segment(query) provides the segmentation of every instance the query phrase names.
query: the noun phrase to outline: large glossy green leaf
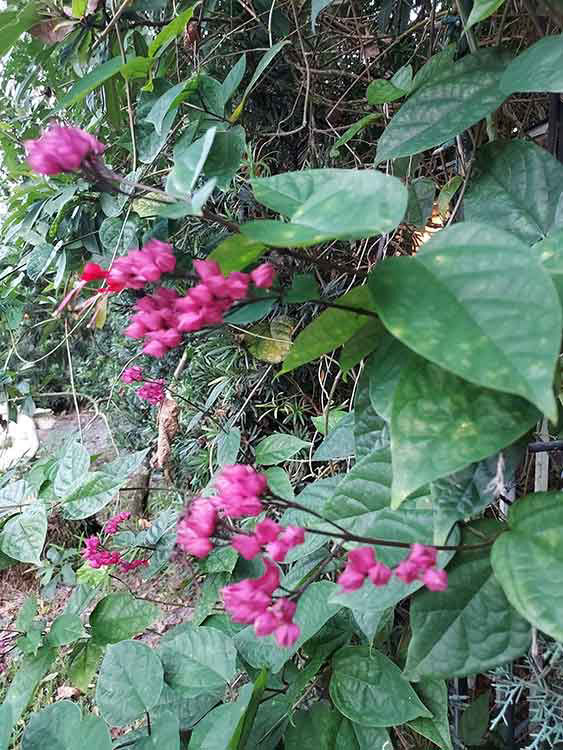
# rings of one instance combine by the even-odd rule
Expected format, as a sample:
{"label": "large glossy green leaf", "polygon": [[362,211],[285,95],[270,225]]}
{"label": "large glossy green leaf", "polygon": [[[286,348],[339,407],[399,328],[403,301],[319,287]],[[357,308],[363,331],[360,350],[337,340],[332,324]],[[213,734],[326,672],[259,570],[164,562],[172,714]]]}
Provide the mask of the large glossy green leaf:
{"label": "large glossy green leaf", "polygon": [[330,604],[327,599],[336,589],[336,585],[328,581],[320,581],[310,585],[300,597],[294,619],[301,629],[300,637],[291,648],[281,648],[277,646],[273,636],[257,638],[252,626],[247,627],[235,636],[234,643],[241,656],[252,666],[258,668],[269,667],[274,674],[278,672],[306,642],[316,634],[329,619],[341,609],[342,604]]}
{"label": "large glossy green leaf", "polygon": [[215,628],[195,626],[189,623],[184,623],[169,631],[162,639],[157,650],[163,664],[166,683],[175,690],[181,691],[183,698],[195,698],[202,693],[215,691],[223,687],[232,679],[236,672],[236,651],[230,638]]}
{"label": "large glossy green leaf", "polygon": [[182,197],[191,192],[204,167],[216,134],[216,128],[209,128],[203,137],[193,142],[186,149],[176,149],[174,156],[174,166],[168,175],[166,188],[168,192]]}
{"label": "large glossy green leaf", "polygon": [[157,704],[163,687],[163,667],[155,651],[145,644],[135,641],[123,641],[108,647],[102,663],[96,689],[96,703],[103,718],[112,726],[125,726],[143,716]]}
{"label": "large glossy green leaf", "polygon": [[[552,390],[555,363],[558,356],[562,314],[556,290],[549,276],[526,245],[512,235],[482,224],[461,223],[439,232],[415,258],[390,258],[371,275],[369,285],[378,311],[386,327],[398,338],[417,353],[475,384],[522,396],[538,406],[545,413],[555,420],[556,406]],[[537,309],[537,316],[527,317],[521,311],[531,304]],[[521,346],[522,337],[534,340],[534,348]]]}
{"label": "large glossy green leaf", "polygon": [[284,738],[284,750],[316,750],[321,747],[325,750],[335,750],[338,732],[342,719],[342,715],[328,704],[329,703],[315,703],[309,710],[300,710],[295,713]]}
{"label": "large glossy green leaf", "polygon": [[341,419],[335,427],[329,431],[327,436],[315,451],[312,456],[312,461],[319,461],[336,460],[351,457],[354,453],[355,448],[354,433],[354,413],[349,413]]}
{"label": "large glossy green leaf", "polygon": [[264,221],[243,225],[242,231],[253,239],[261,241],[249,227],[267,226],[273,233],[277,225],[278,238],[264,239],[265,244],[282,245],[301,245],[316,244],[333,239],[358,239],[389,232],[400,223],[405,213],[407,202],[407,191],[400,180],[372,170],[318,169],[284,173],[268,178],[255,178],[252,182],[256,198],[260,203],[290,219],[289,224]]}
{"label": "large glossy green leaf", "polygon": [[238,271],[242,270],[260,258],[266,250],[266,246],[248,239],[243,235],[239,233],[231,236],[224,240],[209,254],[208,259],[214,260],[219,264],[221,271],[225,276],[233,271]]}
{"label": "large glossy green leaf", "polygon": [[479,387],[469,383],[425,360],[415,360],[401,378],[394,397],[391,422],[391,441],[394,473],[392,495],[392,506],[397,507],[410,494],[430,481],[446,476],[488,456],[511,444],[528,430],[538,418],[538,412],[531,404],[518,397]]}
{"label": "large glossy green leaf", "polygon": [[112,745],[108,727],[102,719],[96,716],[90,715],[83,717],[79,706],[71,701],[65,700],[51,704],[38,713],[33,714],[30,721],[25,730],[22,741],[22,750],[111,750]]}
{"label": "large glossy green leaf", "polygon": [[541,38],[519,55],[509,64],[500,81],[500,86],[508,96],[515,92],[551,92],[558,93],[563,90],[563,34]]}
{"label": "large glossy green leaf", "polygon": [[[480,549],[460,551],[448,567],[448,588],[442,592],[421,591],[414,596],[410,608],[412,636],[408,651],[405,672],[410,679],[455,677],[475,674],[516,659],[528,649],[531,636],[530,626],[510,605],[491,567],[489,546]],[[490,519],[485,519],[468,526],[462,537],[462,544],[480,544],[485,536],[491,538],[501,530],[500,522]]]}
{"label": "large glossy green leaf", "polygon": [[0,489],[0,517],[21,511],[26,505],[34,499],[34,490],[25,480],[21,479],[10,483]]}
{"label": "large glossy green leaf", "polygon": [[553,281],[559,296],[560,300],[563,306],[563,229],[558,229],[544,239],[533,246],[533,250],[537,251],[539,259],[545,269],[550,275]]}
{"label": "large glossy green leaf", "polygon": [[490,16],[503,4],[505,0],[477,0],[473,4],[466,26],[466,29],[470,29],[474,25],[484,20]]}
{"label": "large glossy green leaf", "polygon": [[528,244],[538,241],[563,223],[563,166],[546,150],[529,141],[515,140],[507,142],[495,141],[479,148],[473,176],[464,198],[464,214],[467,221],[480,221],[509,231]]}
{"label": "large glossy green leaf", "polygon": [[224,101],[227,102],[234,94],[237,90],[244,76],[246,69],[246,53],[243,53],[235,65],[231,69],[225,78],[222,84],[222,90]]}
{"label": "large glossy green leaf", "polygon": [[375,450],[389,447],[390,441],[388,426],[384,420],[373,407],[370,399],[369,386],[369,373],[365,369],[362,374],[356,390],[356,396],[354,402],[354,418],[355,454],[358,461]]}
{"label": "large glossy green leaf", "polygon": [[217,187],[223,190],[227,189],[240,166],[246,146],[245,130],[240,126],[235,126],[224,132],[217,132],[203,168],[203,172],[208,179],[215,178]]}
{"label": "large glossy green leaf", "polygon": [[534,494],[521,499],[510,508],[508,519],[509,530],[501,535],[494,544],[491,559],[494,571],[503,588],[510,603],[528,620],[536,627],[558,640],[563,641],[563,595],[560,584],[563,561],[563,493],[552,492]]}
{"label": "large glossy green leaf", "polygon": [[90,457],[88,452],[81,443],[72,441],[67,444],[58,466],[54,481],[54,488],[55,494],[59,497],[63,497],[70,492],[73,487],[84,479],[84,476],[88,471],[90,464]]}
{"label": "large glossy green leaf", "polygon": [[[334,350],[346,342],[357,332],[364,327],[369,318],[365,313],[329,308],[316,317],[298,336],[285,360],[281,373],[286,373],[301,365],[311,361],[326,353]],[[373,303],[368,289],[364,285],[353,289],[337,299],[333,304],[345,306],[360,310],[373,310]]]}
{"label": "large glossy green leaf", "polygon": [[390,492],[392,476],[391,455],[389,449],[380,449],[372,452],[356,463],[339,484],[335,493],[325,505],[323,515],[330,520],[344,521],[368,514],[389,507],[391,498]]}
{"label": "large glossy green leaf", "polygon": [[410,348],[405,346],[397,339],[385,332],[380,344],[368,360],[365,367],[369,380],[369,395],[371,404],[376,413],[383,417],[386,421],[390,421],[394,394],[402,374],[403,370],[407,369],[415,356]]}
{"label": "large glossy green leaf", "polygon": [[47,516],[45,507],[41,501],[36,501],[32,505],[25,507],[21,513],[7,521],[0,532],[0,550],[6,555],[21,562],[39,564],[41,555],[47,532]]}
{"label": "large glossy green leaf", "polygon": [[112,499],[115,495],[119,486],[114,478],[106,474],[96,471],[87,475],[82,483],[77,487],[65,498],[61,507],[63,515],[67,518],[74,520],[86,518],[102,510]]}
{"label": "large glossy green leaf", "polygon": [[156,620],[159,614],[159,608],[153,603],[133,597],[129,592],[109,594],[99,601],[90,616],[89,623],[92,629],[92,635],[99,644],[105,644],[114,643],[129,638],[142,632]]}
{"label": "large glossy green leaf", "polygon": [[415,685],[415,690],[426,706],[433,714],[433,718],[419,717],[408,723],[410,727],[423,736],[429,739],[436,745],[444,750],[453,750],[452,741],[450,731],[448,709],[448,692],[446,683],[441,680],[422,680]]}
{"label": "large glossy green leaf", "polygon": [[12,729],[30,702],[39,683],[49,670],[55,659],[57,651],[51,647],[41,646],[35,656],[25,656],[19,664],[18,669],[7,691],[2,706],[3,716],[0,712],[0,718],[8,719],[11,723],[7,730],[2,726],[2,731],[9,735]]}
{"label": "large glossy green leaf", "polygon": [[126,480],[140,468],[150,449],[143,449],[127,454],[122,454],[111,462],[104,464],[99,467],[99,472],[113,478],[116,484],[120,483]]}
{"label": "large glossy green leaf", "polygon": [[281,40],[267,50],[260,60],[248,85],[245,90],[241,101],[228,120],[233,123],[237,121],[241,115],[248,97],[258,82],[262,74],[272,61],[285,45],[289,43],[289,40]]}
{"label": "large glossy green leaf", "polygon": [[73,652],[68,670],[68,676],[71,684],[84,692],[86,692],[97,670],[105,649],[93,640],[89,640],[84,643],[79,644]]}
{"label": "large glossy green leaf", "polygon": [[65,613],[58,616],[54,621],[52,625],[47,638],[48,642],[55,646],[70,644],[82,637],[86,635],[80,619],[78,615],[69,613]]}
{"label": "large glossy green leaf", "polygon": [[342,713],[354,722],[370,727],[386,727],[401,724],[420,716],[432,717],[431,713],[420,700],[411,686],[394,663],[381,653],[368,647],[353,646],[344,648],[337,653],[332,662],[332,675],[330,683],[330,694],[333,702]]}
{"label": "large glossy green leaf", "polygon": [[235,734],[240,723],[244,716],[252,697],[253,688],[252,684],[247,684],[240,690],[237,700],[231,703],[225,703],[213,709],[197,724],[192,733],[189,745],[189,750],[226,750]]}
{"label": "large glossy green leaf", "polygon": [[309,447],[309,443],[294,435],[283,433],[275,433],[264,438],[257,444],[255,458],[257,464],[267,466],[280,463],[291,458],[305,447]]}
{"label": "large glossy green leaf", "polygon": [[388,159],[411,155],[440,144],[460,133],[499,107],[507,95],[499,88],[499,78],[504,71],[508,60],[507,55],[488,48],[466,56],[454,64],[438,69],[433,77],[417,89],[402,106],[393,118],[378,141],[376,164]]}
{"label": "large glossy green leaf", "polygon": [[149,56],[153,57],[158,54],[159,56],[173,40],[182,33],[193,15],[194,9],[193,6],[175,16],[173,20],[162,28],[151,43],[149,47]]}
{"label": "large glossy green leaf", "polygon": [[30,29],[41,20],[41,16],[37,2],[28,2],[21,11],[7,10],[0,14],[0,58],[14,45],[22,34]]}
{"label": "large glossy green leaf", "polygon": [[97,66],[89,73],[77,81],[63,98],[59,102],[55,110],[56,111],[66,108],[82,100],[85,96],[98,87],[102,85],[105,81],[118,73],[123,64],[121,56],[117,56],[102,64]]}

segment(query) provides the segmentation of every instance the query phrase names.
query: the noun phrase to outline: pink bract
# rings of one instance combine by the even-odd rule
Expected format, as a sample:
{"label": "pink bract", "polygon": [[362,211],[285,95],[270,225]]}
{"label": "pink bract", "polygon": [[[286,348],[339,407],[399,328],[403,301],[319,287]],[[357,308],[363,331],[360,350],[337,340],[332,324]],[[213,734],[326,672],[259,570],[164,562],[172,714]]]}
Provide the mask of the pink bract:
{"label": "pink bract", "polygon": [[105,146],[90,134],[80,128],[51,125],[39,139],[25,141],[24,143],[28,164],[37,173],[50,176],[64,172],[78,171],[86,159],[104,154]]}

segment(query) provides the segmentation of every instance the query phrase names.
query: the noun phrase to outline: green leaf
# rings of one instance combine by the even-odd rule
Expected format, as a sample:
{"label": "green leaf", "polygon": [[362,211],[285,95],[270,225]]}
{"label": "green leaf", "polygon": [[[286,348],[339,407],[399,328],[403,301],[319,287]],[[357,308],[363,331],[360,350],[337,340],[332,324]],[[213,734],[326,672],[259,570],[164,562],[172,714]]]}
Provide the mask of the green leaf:
{"label": "green leaf", "polygon": [[12,719],[12,710],[10,705],[5,703],[0,705],[0,750],[9,750],[10,736],[11,736],[12,728],[15,722]]}
{"label": "green leaf", "polygon": [[21,514],[7,520],[0,533],[0,550],[6,555],[21,562],[39,564],[41,555],[47,532],[47,516],[45,506],[38,500],[32,505],[25,507]]}
{"label": "green leaf", "polygon": [[149,57],[154,57],[157,53],[162,54],[170,42],[182,33],[192,17],[194,10],[194,5],[175,17],[171,22],[164,26],[151,43],[149,47]]}
{"label": "green leaf", "polygon": [[148,453],[149,449],[144,449],[131,453],[121,455],[113,461],[102,465],[98,468],[99,472],[113,478],[116,486],[122,482],[125,481],[141,467]]}
{"label": "green leaf", "polygon": [[345,521],[389,507],[391,498],[390,491],[392,475],[391,459],[390,450],[383,449],[374,451],[357,462],[341,481],[334,495],[326,504],[323,514],[326,518],[332,520]]}
{"label": "green leaf", "polygon": [[289,40],[282,40],[271,47],[263,56],[258,64],[249,84],[246,88],[241,101],[229,118],[229,122],[233,123],[237,121],[241,115],[248,97],[258,82],[262,74],[285,45],[290,43]]}
{"label": "green leaf", "polygon": [[102,223],[99,230],[99,239],[104,249],[112,253],[122,254],[127,251],[138,247],[137,230],[137,226],[135,222],[130,220],[124,221],[120,218],[106,218]]}
{"label": "green leaf", "polygon": [[283,433],[275,433],[263,439],[256,445],[255,458],[257,464],[266,466],[283,462],[290,459],[305,447],[309,447],[309,443],[296,436]]}
{"label": "green leaf", "polygon": [[389,447],[390,441],[388,426],[372,407],[369,392],[369,376],[366,370],[361,377],[356,392],[356,397],[354,403],[354,420],[355,454],[358,461],[375,450]]}
{"label": "green leaf", "polygon": [[80,18],[85,14],[87,6],[87,0],[72,0],[72,15],[76,18]]}
{"label": "green leaf", "polygon": [[129,638],[142,632],[154,622],[159,615],[159,608],[153,603],[135,598],[129,593],[112,593],[100,600],[90,616],[89,623],[92,629],[92,635],[99,644],[110,644]]}
{"label": "green leaf", "polygon": [[57,471],[54,481],[54,491],[58,498],[66,496],[76,484],[81,482],[88,471],[90,464],[90,457],[88,452],[81,443],[74,441],[70,441],[66,446],[63,455],[59,462]]}
{"label": "green leaf", "polygon": [[66,613],[59,616],[54,621],[47,637],[48,642],[55,646],[66,645],[72,643],[85,635],[84,629],[78,615]]}
{"label": "green leaf", "polygon": [[430,80],[419,86],[394,116],[378,141],[376,163],[401,156],[408,156],[441,144],[462,132],[499,107],[507,95],[499,88],[499,79],[507,65],[507,55],[492,49],[485,49],[464,57],[456,63],[437,70]]}
{"label": "green leaf", "polygon": [[108,647],[102,663],[96,689],[96,703],[103,718],[112,726],[125,726],[139,718],[152,709],[157,703],[163,687],[163,667],[154,650],[142,643],[135,641],[124,641]]}
{"label": "green leaf", "polygon": [[[200,80],[196,77],[180,83],[168,89],[160,96],[155,101],[145,118],[145,122],[149,123],[153,125],[157,134],[161,136],[166,117],[172,108],[177,108],[180,103],[189,96],[192,92],[197,90]],[[181,151],[181,140],[174,151],[174,158],[177,158],[177,151]]]}
{"label": "green leaf", "polygon": [[339,363],[343,373],[346,374],[379,346],[381,338],[384,333],[384,329],[379,320],[375,319],[371,319],[344,344],[340,354]]}
{"label": "green leaf", "polygon": [[555,231],[543,240],[537,243],[533,246],[533,250],[537,251],[539,259],[543,266],[550,275],[553,281],[559,296],[560,301],[563,305],[563,229]]}
{"label": "green leaf", "polygon": [[[490,547],[459,551],[448,568],[448,588],[441,593],[422,590],[413,597],[410,613],[411,617],[412,637],[408,651],[405,673],[410,679],[458,677],[475,674],[512,661],[525,653],[530,643],[531,631],[529,624],[511,607],[491,567]],[[483,541],[482,533],[491,538],[503,527],[493,519],[484,519],[468,526],[462,537],[462,544],[478,544]]]}
{"label": "green leaf", "polygon": [[222,273],[226,275],[234,271],[238,271],[242,270],[253,263],[261,257],[266,250],[266,246],[251,240],[239,233],[231,236],[217,245],[207,258],[210,260],[215,260],[219,265]]}
{"label": "green leaf", "polygon": [[56,254],[55,248],[49,243],[42,242],[35,246],[27,258],[26,272],[29,278],[33,281],[37,281],[47,270]]}
{"label": "green leaf", "polygon": [[79,689],[83,692],[87,691],[96,673],[104,651],[103,647],[92,640],[88,640],[77,647],[73,653],[68,670],[68,675],[71,685]]}
{"label": "green leaf", "polygon": [[34,2],[29,2],[20,12],[9,10],[0,13],[0,57],[3,57],[6,53],[18,40],[23,33],[29,30],[41,20],[41,15],[38,9],[38,4]]}
{"label": "green leaf", "polygon": [[154,60],[143,56],[135,56],[120,67],[119,71],[125,80],[131,80],[139,78],[145,78],[148,74],[154,64]]}
{"label": "green leaf", "polygon": [[232,703],[225,703],[213,709],[197,724],[192,733],[189,745],[189,750],[226,750],[238,726],[246,711],[251,699],[253,688],[252,684],[247,684],[240,690],[237,700]]}
{"label": "green leaf", "polygon": [[68,519],[75,520],[86,518],[95,514],[104,508],[113,498],[118,489],[120,483],[116,484],[116,479],[97,471],[87,474],[83,482],[66,496],[61,507],[63,515]]}
{"label": "green leaf", "polygon": [[414,179],[409,186],[409,199],[405,221],[406,223],[413,224],[418,227],[424,227],[432,214],[435,192],[435,185],[432,179],[422,177]]}
{"label": "green leaf", "polygon": [[195,698],[202,693],[224,689],[226,684],[233,678],[236,672],[236,651],[230,638],[217,629],[209,627],[197,627],[189,623],[184,623],[167,632],[160,642],[158,653],[163,664],[166,683],[177,691],[181,691],[183,698]]}
{"label": "green leaf", "polygon": [[25,480],[21,479],[0,488],[0,517],[7,515],[11,515],[16,512],[22,511],[27,504],[33,499],[35,494],[32,487]]}
{"label": "green leaf", "polygon": [[326,750],[335,750],[338,731],[343,717],[327,703],[314,703],[309,710],[298,710],[293,717],[293,721],[289,726],[284,738],[284,750],[315,750],[319,748]]}
{"label": "green leaf", "polygon": [[34,619],[37,615],[38,604],[36,596],[28,596],[25,600],[19,611],[14,625],[15,629],[25,632],[31,628]]}
{"label": "green leaf", "polygon": [[348,458],[354,454],[355,447],[354,430],[354,414],[352,413],[344,417],[322,442],[312,455],[312,461],[330,461]]}
{"label": "green leaf", "polygon": [[33,714],[30,721],[25,730],[22,741],[22,750],[111,750],[112,746],[109,730],[103,720],[97,716],[89,715],[82,717],[80,707],[76,704],[67,700],[62,700],[48,706],[38,713]]}
{"label": "green leaf", "polygon": [[369,380],[369,396],[371,404],[376,413],[386,420],[390,422],[394,395],[403,372],[407,369],[416,358],[412,351],[406,347],[397,339],[385,333],[377,349],[367,362],[365,370]]}
{"label": "green leaf", "polygon": [[448,211],[450,202],[457,191],[461,186],[463,182],[463,178],[459,175],[455,175],[441,188],[438,198],[438,207],[441,215],[444,216]]}
{"label": "green leaf", "polygon": [[391,421],[391,440],[394,470],[392,507],[397,507],[407,496],[426,483],[455,472],[504,448],[526,432],[537,421],[538,413],[529,403],[517,397],[475,386],[424,360],[414,360],[401,379],[394,396]]}
{"label": "green leaf", "polygon": [[312,30],[315,34],[315,27],[318,16],[322,10],[330,5],[334,0],[312,0],[311,15]]}
{"label": "green leaf", "polygon": [[107,80],[118,73],[122,66],[122,61],[121,56],[117,56],[102,64],[95,67],[94,70],[78,80],[58,103],[54,111],[58,111],[69,107],[85,98],[90,92],[97,88]]}
{"label": "green leaf", "polygon": [[313,300],[318,300],[320,296],[320,290],[318,282],[314,274],[295,274],[292,279],[291,287],[285,293],[285,302],[288,304],[297,304]]}
{"label": "green leaf", "polygon": [[488,690],[477,697],[473,701],[465,710],[460,718],[459,735],[461,740],[467,745],[481,745],[489,726],[489,705],[492,693]]}
{"label": "green leaf", "polygon": [[563,494],[555,492],[534,494],[520,499],[510,510],[508,516],[508,530],[497,539],[493,547],[491,558],[493,569],[510,603],[533,625],[557,640],[563,640],[563,600],[557,571],[561,569],[563,550],[562,539],[563,517]]}
{"label": "green leaf", "polygon": [[409,722],[409,727],[428,739],[443,750],[453,750],[453,746],[450,731],[448,711],[448,692],[446,682],[439,680],[422,680],[414,686],[416,691],[426,706],[433,713],[433,718],[417,718]]}
{"label": "green leaf", "polygon": [[411,93],[434,80],[441,78],[442,74],[451,70],[457,51],[457,44],[450,44],[432,56],[417,72],[414,77],[411,89]]}
{"label": "green leaf", "polygon": [[333,158],[339,158],[340,148],[345,145],[360,132],[382,117],[381,113],[372,113],[367,115],[351,125],[334,143],[330,151],[330,156]]}
{"label": "green leaf", "polygon": [[216,184],[219,189],[226,190],[240,166],[246,147],[245,130],[240,126],[235,126],[224,132],[218,132],[215,137],[204,166],[203,171],[207,178],[216,178]]}
{"label": "green leaf", "polygon": [[[317,317],[298,335],[285,361],[280,374],[286,373],[319,357],[323,354],[332,351],[342,345],[364,327],[369,318],[365,313],[333,308],[328,308]],[[337,299],[334,304],[350,307],[360,310],[373,310],[373,303],[372,298],[367,287],[361,286],[353,289]]]}
{"label": "green leaf", "polygon": [[385,233],[395,228],[401,221],[405,213],[407,201],[407,191],[401,181],[374,170],[316,169],[297,172],[289,172],[266,178],[256,178],[251,181],[257,201],[291,219],[288,225],[265,220],[243,225],[240,230],[252,239],[261,240],[252,228],[263,226],[270,232],[277,232],[279,236],[263,242],[277,246],[318,244],[333,239],[359,239]]}
{"label": "green leaf", "polygon": [[547,36],[540,39],[515,58],[508,66],[501,79],[500,84],[501,89],[508,95],[517,92],[549,92],[558,93],[563,90],[563,34],[552,36]]}
{"label": "green leaf", "polygon": [[235,463],[240,449],[241,441],[241,433],[240,429],[236,427],[232,427],[225,432],[220,433],[217,440],[217,465],[220,467]]}
{"label": "green leaf", "polygon": [[407,65],[400,68],[390,80],[382,79],[373,80],[369,85],[366,93],[369,105],[378,105],[394,101],[408,94],[412,85],[413,70],[411,65]]}
{"label": "green leaf", "polygon": [[531,142],[517,140],[507,142],[494,141],[478,149],[474,173],[464,198],[464,212],[466,220],[483,222],[509,231],[528,244],[539,241],[558,226],[563,225],[563,165],[546,150]]}
{"label": "green leaf", "polygon": [[328,413],[315,417],[311,417],[311,420],[314,425],[316,430],[321,434],[326,436],[327,432],[332,432],[336,427],[340,421],[349,415],[349,413],[341,409],[330,409]]}
{"label": "green leaf", "polygon": [[264,692],[268,683],[269,673],[268,669],[262,669],[260,673],[254,681],[253,688],[250,700],[244,714],[239,721],[236,729],[230,740],[227,750],[242,750],[246,747],[260,704]]}
{"label": "green leaf", "polygon": [[354,722],[370,727],[386,727],[404,723],[417,717],[432,717],[431,713],[420,700],[397,666],[381,653],[368,647],[351,646],[341,649],[332,660],[332,676],[330,682],[330,696],[338,710]]}
{"label": "green leaf", "polygon": [[301,630],[300,636],[293,646],[289,648],[279,648],[272,636],[258,638],[255,634],[252,626],[247,627],[234,637],[234,643],[238,652],[250,665],[257,668],[268,667],[274,674],[280,671],[286,662],[311,638],[318,632],[329,619],[341,609],[342,604],[330,604],[327,599],[336,588],[335,584],[328,581],[322,581],[311,584],[299,599],[294,620],[299,626]]}
{"label": "green leaf", "polygon": [[8,730],[9,733],[31,701],[37,687],[54,662],[57,651],[47,646],[42,646],[35,656],[24,656],[14,677],[6,693],[2,706],[4,713],[8,715],[12,723]]}
{"label": "green leaf", "polygon": [[[561,308],[553,283],[528,247],[512,235],[482,224],[459,223],[441,231],[413,258],[393,258],[386,260],[370,278],[369,285],[383,323],[398,338],[417,353],[475,384],[522,396],[530,401],[551,418],[555,420],[556,410],[552,389],[555,361],[558,356],[561,325]],[[515,326],[521,335],[534,340],[534,350],[523,351],[520,337],[514,337]],[[533,319],[522,316],[521,309],[531,304],[539,308]]]}
{"label": "green leaf", "polygon": [[217,132],[215,128],[209,128],[203,137],[195,141],[186,149],[176,149],[174,157],[174,166],[168,176],[166,187],[168,192],[181,196],[192,191],[203,169],[213,144]]}
{"label": "green leaf", "polygon": [[222,84],[222,92],[224,101],[227,102],[234,94],[237,90],[244,76],[246,69],[246,53],[243,53],[235,65],[230,70]]}
{"label": "green leaf", "polygon": [[[476,0],[473,4],[465,29],[468,30],[474,25],[484,20],[490,16],[503,4],[505,0]],[[501,81],[501,87],[503,88]]]}
{"label": "green leaf", "polygon": [[180,750],[180,725],[178,713],[167,708],[155,708],[151,713],[151,735],[143,738],[134,744],[134,750]]}
{"label": "green leaf", "polygon": [[272,466],[264,472],[265,476],[267,477],[269,490],[275,495],[289,501],[293,501],[295,497],[293,489],[288,473],[283,469],[276,466]]}

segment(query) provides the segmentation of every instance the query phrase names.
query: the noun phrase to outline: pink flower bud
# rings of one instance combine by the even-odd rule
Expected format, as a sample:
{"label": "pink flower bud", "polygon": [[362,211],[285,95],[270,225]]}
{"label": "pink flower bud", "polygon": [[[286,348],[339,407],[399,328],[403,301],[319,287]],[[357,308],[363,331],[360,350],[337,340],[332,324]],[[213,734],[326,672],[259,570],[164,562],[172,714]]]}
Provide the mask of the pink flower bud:
{"label": "pink flower bud", "polygon": [[423,573],[422,580],[427,588],[432,591],[443,591],[447,589],[448,583],[448,578],[445,570],[430,568]]}
{"label": "pink flower bud", "polygon": [[257,636],[260,637],[267,636],[273,633],[279,625],[279,622],[276,616],[270,611],[267,611],[258,616],[254,622],[254,629]]}
{"label": "pink flower bud", "polygon": [[229,297],[230,297],[234,300],[244,299],[247,295],[250,278],[247,274],[239,272],[232,272],[225,280],[224,288],[227,292]]}
{"label": "pink flower bud", "polygon": [[178,316],[177,327],[179,331],[186,332],[193,332],[198,330],[202,327],[203,321],[203,317],[200,311],[196,312],[188,312],[182,313]]}
{"label": "pink flower bud", "polygon": [[405,583],[409,584],[418,579],[419,570],[418,565],[407,559],[402,561],[401,561],[394,571],[395,575]]}
{"label": "pink flower bud", "polygon": [[294,623],[280,625],[275,632],[275,637],[279,646],[288,648],[294,645],[294,643],[298,640],[300,633],[300,627]]}
{"label": "pink flower bud", "polygon": [[305,540],[305,533],[303,528],[290,525],[282,532],[278,538],[280,542],[284,543],[290,548],[303,544]]}
{"label": "pink flower bud", "polygon": [[437,553],[435,548],[430,546],[426,546],[415,542],[411,547],[409,557],[408,556],[409,561],[418,566],[421,570],[421,572],[435,565],[437,558]]}
{"label": "pink flower bud", "polygon": [[222,276],[218,263],[210,260],[193,260],[193,267],[196,272],[204,282],[211,278]]}
{"label": "pink flower bud", "polygon": [[25,141],[24,145],[28,163],[35,172],[46,175],[53,175],[63,172],[75,171],[80,168],[84,160],[90,157],[103,154],[106,147],[94,137],[85,131],[77,128],[54,125],[47,129],[39,139]]}
{"label": "pink flower bud", "polygon": [[243,534],[235,534],[232,538],[231,544],[233,548],[239,552],[242,556],[244,558],[248,560],[252,559],[259,554],[261,547],[255,536]]}
{"label": "pink flower bud", "polygon": [[266,519],[256,524],[255,531],[255,535],[260,545],[264,545],[275,540],[280,532],[280,525],[271,519]]}
{"label": "pink flower bud", "polygon": [[124,335],[133,338],[143,338],[148,330],[140,321],[133,320],[129,325],[123,332]]}
{"label": "pink flower bud", "polygon": [[283,562],[289,550],[289,546],[283,542],[279,539],[266,545],[266,550],[273,560],[280,562]]}
{"label": "pink flower bud", "polygon": [[351,566],[347,565],[343,572],[338,576],[337,582],[340,586],[342,592],[352,592],[362,587],[365,579],[365,575],[353,569]]}
{"label": "pink flower bud", "polygon": [[137,366],[133,366],[126,369],[123,373],[121,379],[125,384],[130,384],[136,381],[143,381],[143,376],[141,367]]}
{"label": "pink flower bud", "polygon": [[257,267],[254,271],[251,272],[250,277],[255,286],[261,288],[269,288],[272,286],[276,273],[274,267],[269,263],[263,263]]}
{"label": "pink flower bud", "polygon": [[354,570],[365,575],[368,571],[375,563],[375,557],[373,547],[362,547],[360,548],[355,548],[348,553],[348,565]]}
{"label": "pink flower bud", "polygon": [[170,348],[156,340],[153,340],[146,343],[142,350],[144,353],[157,358],[160,358],[166,355]]}
{"label": "pink flower bud", "polygon": [[106,278],[108,274],[108,271],[103,269],[100,265],[92,262],[88,262],[84,267],[80,279],[87,282],[95,280],[101,280]]}
{"label": "pink flower bud", "polygon": [[376,586],[383,586],[388,583],[392,575],[392,570],[387,566],[380,562],[378,562],[368,570],[368,575],[372,583]]}

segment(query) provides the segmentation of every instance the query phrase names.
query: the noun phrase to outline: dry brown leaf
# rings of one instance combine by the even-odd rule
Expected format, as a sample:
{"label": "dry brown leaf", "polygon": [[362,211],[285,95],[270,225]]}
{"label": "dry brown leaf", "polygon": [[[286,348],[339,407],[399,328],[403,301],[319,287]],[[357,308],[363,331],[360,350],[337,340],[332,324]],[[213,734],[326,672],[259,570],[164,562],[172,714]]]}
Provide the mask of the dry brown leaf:
{"label": "dry brown leaf", "polygon": [[171,452],[171,444],[173,439],[177,433],[179,428],[178,421],[179,407],[177,403],[173,398],[167,397],[163,402],[159,411],[158,424],[158,435],[157,448],[151,459],[151,467],[165,469],[169,463]]}

